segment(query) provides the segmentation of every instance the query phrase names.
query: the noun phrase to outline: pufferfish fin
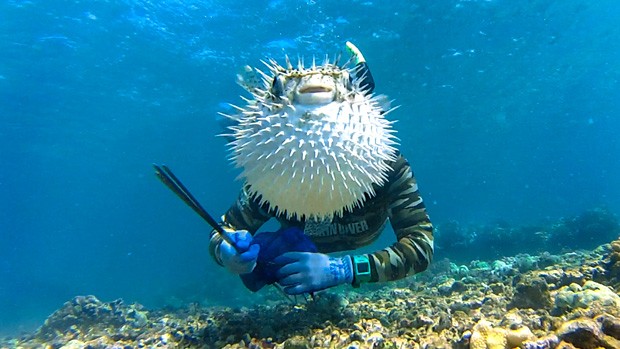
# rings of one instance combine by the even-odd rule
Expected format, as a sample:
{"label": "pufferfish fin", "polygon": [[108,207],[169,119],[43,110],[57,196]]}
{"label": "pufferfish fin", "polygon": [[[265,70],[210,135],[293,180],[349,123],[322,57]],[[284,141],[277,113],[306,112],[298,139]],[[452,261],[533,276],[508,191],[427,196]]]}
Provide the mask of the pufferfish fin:
{"label": "pufferfish fin", "polygon": [[255,94],[264,87],[264,83],[261,76],[258,71],[246,64],[236,75],[236,82],[243,88],[250,93]]}
{"label": "pufferfish fin", "polygon": [[391,109],[391,107],[393,100],[390,100],[388,96],[383,94],[381,94],[373,97],[373,99],[377,104],[383,112],[385,112]]}

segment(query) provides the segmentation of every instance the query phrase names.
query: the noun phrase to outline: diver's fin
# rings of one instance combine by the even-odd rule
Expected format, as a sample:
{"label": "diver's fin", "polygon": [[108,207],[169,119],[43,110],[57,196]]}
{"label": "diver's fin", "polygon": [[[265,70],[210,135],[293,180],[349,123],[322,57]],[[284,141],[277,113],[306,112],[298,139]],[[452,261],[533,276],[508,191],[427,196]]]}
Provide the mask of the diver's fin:
{"label": "diver's fin", "polygon": [[345,44],[347,52],[350,54],[352,62],[356,65],[360,63],[362,63],[366,62],[366,61],[360,50],[352,43],[348,41]]}

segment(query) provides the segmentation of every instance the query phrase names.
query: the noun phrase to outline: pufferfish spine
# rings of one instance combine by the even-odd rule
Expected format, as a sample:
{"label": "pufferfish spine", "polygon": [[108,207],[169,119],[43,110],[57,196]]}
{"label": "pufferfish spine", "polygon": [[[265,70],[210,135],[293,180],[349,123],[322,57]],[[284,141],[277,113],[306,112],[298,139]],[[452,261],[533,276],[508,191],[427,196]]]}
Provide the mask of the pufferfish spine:
{"label": "pufferfish spine", "polygon": [[[238,107],[237,125],[232,127],[231,158],[237,167],[243,168],[240,177],[246,181],[251,195],[262,204],[267,203],[276,214],[299,219],[330,219],[335,215],[341,216],[346,211],[350,211],[364,202],[365,198],[375,196],[373,185],[384,185],[390,170],[388,163],[395,160],[396,148],[395,133],[385,116],[389,111],[382,110],[377,98],[365,92],[356,80],[349,79],[350,69],[327,61],[318,66],[313,62],[311,67],[305,68],[301,60],[295,70],[287,59],[286,69],[272,59],[267,64],[270,74],[264,73],[257,69],[263,77],[263,87],[249,89],[251,96],[244,107]],[[334,92],[334,99],[325,103],[314,103],[312,92]],[[274,86],[284,80],[282,94],[277,95]],[[311,84],[321,80],[321,84]]]}

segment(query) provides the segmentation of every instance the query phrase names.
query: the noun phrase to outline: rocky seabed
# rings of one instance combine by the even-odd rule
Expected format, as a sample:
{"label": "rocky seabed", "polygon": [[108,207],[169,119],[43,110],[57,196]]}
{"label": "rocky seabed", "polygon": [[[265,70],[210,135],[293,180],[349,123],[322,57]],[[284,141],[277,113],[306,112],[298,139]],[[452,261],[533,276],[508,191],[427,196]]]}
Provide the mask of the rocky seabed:
{"label": "rocky seabed", "polygon": [[317,294],[314,298],[294,303],[284,300],[245,308],[201,307],[194,305],[174,311],[148,310],[137,304],[126,304],[121,301],[103,302],[92,296],[77,296],[50,316],[36,332],[17,338],[6,338],[0,341],[0,348],[108,348],[121,349],[144,348],[352,348],[357,348],[554,349],[620,349],[620,239],[592,250],[555,255],[518,255],[489,263],[477,261],[461,266],[437,260],[429,271],[406,280],[384,285],[369,285],[357,290],[342,288]]}

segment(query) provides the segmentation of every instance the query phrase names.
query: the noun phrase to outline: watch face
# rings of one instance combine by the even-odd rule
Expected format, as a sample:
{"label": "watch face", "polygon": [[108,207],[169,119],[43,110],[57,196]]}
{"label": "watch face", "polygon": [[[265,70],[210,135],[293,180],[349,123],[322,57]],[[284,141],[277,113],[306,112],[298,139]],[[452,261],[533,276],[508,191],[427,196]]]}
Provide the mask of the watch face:
{"label": "watch face", "polygon": [[370,269],[369,267],[369,263],[365,262],[367,263],[360,263],[356,264],[356,266],[358,274],[364,274],[369,273]]}

